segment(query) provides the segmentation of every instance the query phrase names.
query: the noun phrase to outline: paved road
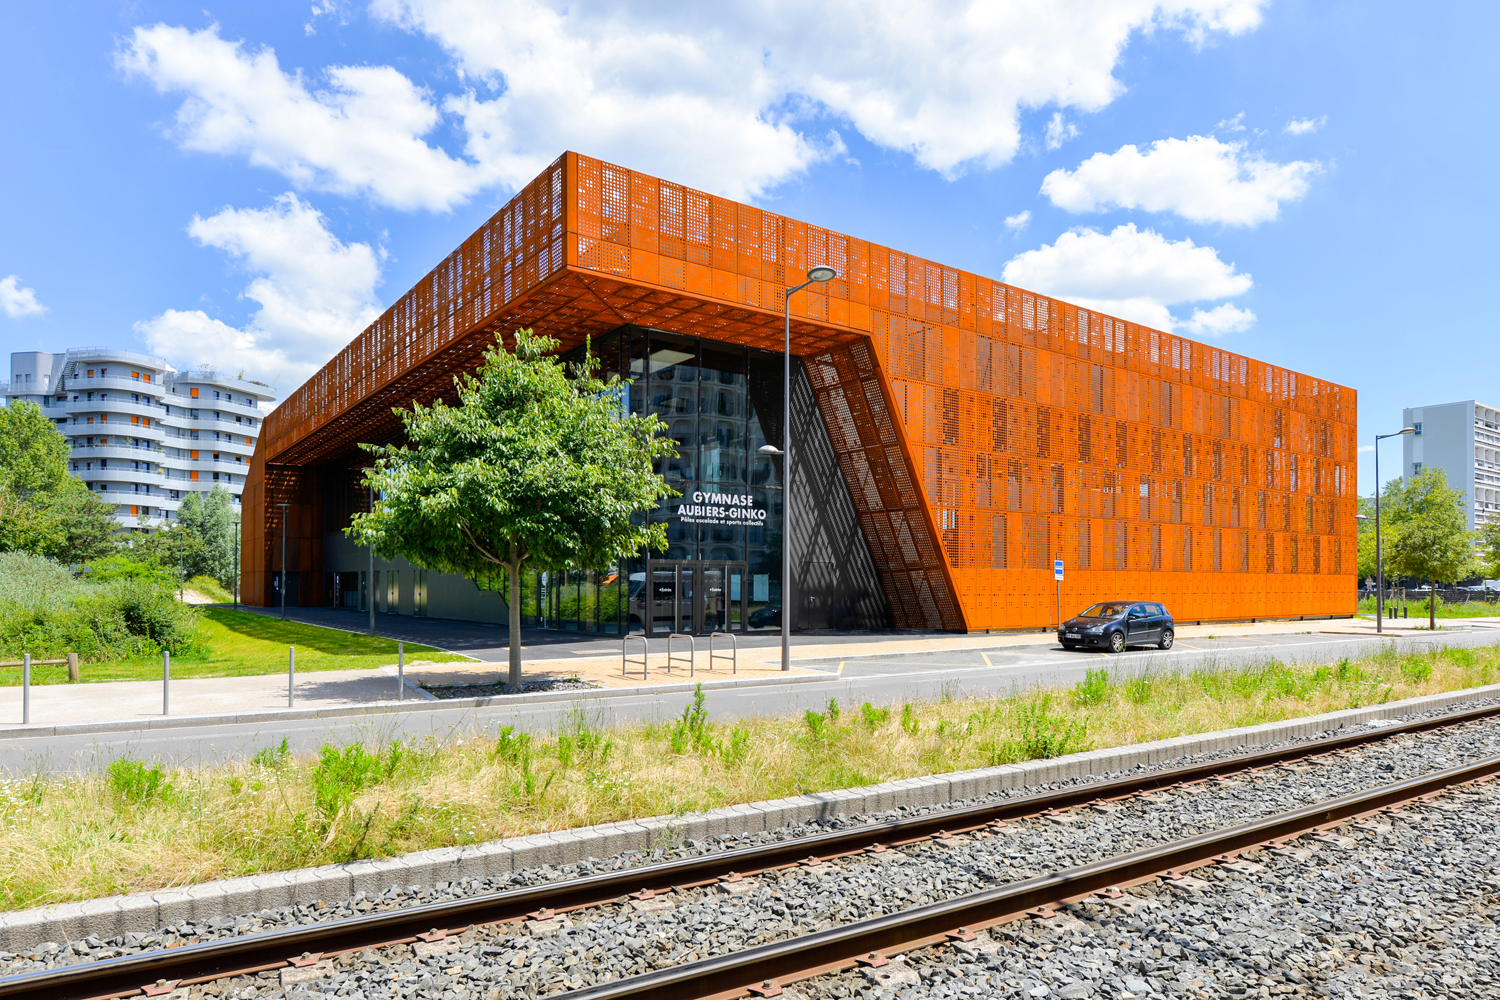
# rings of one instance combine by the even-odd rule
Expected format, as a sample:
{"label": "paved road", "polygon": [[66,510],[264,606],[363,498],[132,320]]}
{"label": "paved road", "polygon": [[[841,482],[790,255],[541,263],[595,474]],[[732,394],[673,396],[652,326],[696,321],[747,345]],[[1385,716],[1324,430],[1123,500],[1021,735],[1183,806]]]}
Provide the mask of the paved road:
{"label": "paved road", "polygon": [[[792,714],[826,706],[831,697],[846,706],[868,701],[880,704],[952,694],[1005,694],[1039,685],[1071,685],[1091,669],[1105,668],[1116,678],[1150,671],[1208,669],[1263,663],[1273,657],[1284,662],[1334,662],[1340,658],[1370,656],[1383,643],[1398,642],[1402,649],[1500,644],[1500,629],[1478,629],[1469,632],[1397,639],[1311,633],[1181,640],[1172,651],[1132,650],[1120,655],[1068,652],[1053,644],[935,652],[918,655],[827,662],[828,680],[795,684],[710,690],[706,705],[716,718]],[[644,693],[605,697],[590,694],[544,702],[478,709],[429,707],[389,715],[277,722],[273,725],[228,725],[76,736],[12,739],[0,743],[0,768],[13,775],[89,768],[123,755],[183,764],[206,763],[245,755],[286,738],[295,750],[310,751],[327,742],[379,742],[394,738],[455,737],[512,725],[535,732],[551,732],[581,715],[594,724],[665,719],[679,714],[691,695],[684,693]],[[982,646],[984,636],[974,636],[976,646]]]}

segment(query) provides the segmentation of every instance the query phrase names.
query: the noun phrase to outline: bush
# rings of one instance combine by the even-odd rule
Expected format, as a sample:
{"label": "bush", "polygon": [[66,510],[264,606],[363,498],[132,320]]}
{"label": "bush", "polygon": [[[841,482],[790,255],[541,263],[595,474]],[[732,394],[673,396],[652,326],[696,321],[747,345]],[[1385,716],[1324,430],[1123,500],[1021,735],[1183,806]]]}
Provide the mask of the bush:
{"label": "bush", "polygon": [[65,568],[44,558],[7,553],[0,556],[0,654],[11,659],[28,652],[39,658],[60,658],[75,651],[85,663],[153,655],[165,649],[179,655],[195,647],[200,619],[198,610],[177,602],[169,589],[142,580],[120,579],[107,583],[72,578]]}
{"label": "bush", "polygon": [[1108,692],[1108,672],[1104,669],[1088,669],[1084,680],[1078,682],[1072,690],[1072,699],[1075,705],[1082,706],[1090,706],[1100,704],[1105,700]]}
{"label": "bush", "polygon": [[158,798],[169,800],[172,796],[173,790],[160,763],[147,767],[143,762],[126,758],[112,761],[107,770],[111,790],[122,801],[138,805],[144,805]]}

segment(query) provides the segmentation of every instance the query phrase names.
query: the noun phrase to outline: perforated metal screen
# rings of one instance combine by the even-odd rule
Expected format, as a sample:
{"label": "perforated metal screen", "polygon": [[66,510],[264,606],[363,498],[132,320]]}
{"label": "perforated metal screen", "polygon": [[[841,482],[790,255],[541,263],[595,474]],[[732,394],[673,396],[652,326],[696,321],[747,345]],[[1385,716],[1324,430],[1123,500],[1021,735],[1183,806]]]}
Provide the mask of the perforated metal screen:
{"label": "perforated metal screen", "polygon": [[[393,429],[390,406],[443,393],[453,373],[471,367],[491,332],[528,324],[571,345],[628,322],[775,350],[780,349],[781,290],[819,262],[833,265],[840,277],[793,297],[793,348],[805,361],[899,627],[1012,628],[1046,625],[1057,617],[1051,559],[1065,560],[1064,614],[1098,598],[1137,597],[1160,600],[1181,620],[1351,614],[1355,604],[1355,394],[1352,390],[570,152],[556,162],[268,419],[257,460],[296,465],[320,462]],[[268,521],[258,560],[271,545]]]}

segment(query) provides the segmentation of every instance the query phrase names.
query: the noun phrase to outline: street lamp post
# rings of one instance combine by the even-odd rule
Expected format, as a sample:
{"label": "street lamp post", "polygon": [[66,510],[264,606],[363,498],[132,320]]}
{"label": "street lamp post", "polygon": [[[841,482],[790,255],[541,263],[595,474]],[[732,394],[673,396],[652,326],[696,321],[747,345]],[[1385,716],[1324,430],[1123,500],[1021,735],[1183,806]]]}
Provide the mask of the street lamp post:
{"label": "street lamp post", "polygon": [[286,554],[287,510],[291,504],[285,503],[279,503],[282,512],[281,523],[282,532],[281,549],[281,571],[280,590],[281,617],[284,621],[286,617],[286,585],[287,581],[286,566]]}
{"label": "street lamp post", "polygon": [[781,666],[782,671],[790,671],[790,637],[792,582],[791,557],[791,496],[790,435],[791,405],[790,299],[792,295],[812,284],[832,280],[838,272],[825,265],[818,265],[808,271],[808,279],[799,285],[787,289],[784,294],[784,359],[785,363],[783,425],[783,444],[780,450],[768,444],[758,449],[761,453],[771,455],[779,454],[783,457],[782,550],[781,623],[782,627]]}
{"label": "street lamp post", "polygon": [[1377,569],[1377,593],[1376,597],[1377,633],[1383,634],[1384,591],[1383,568],[1381,541],[1379,450],[1379,442],[1385,439],[1415,433],[1415,428],[1408,426],[1394,433],[1375,436],[1375,476],[1376,480],[1375,501],[1375,521]]}
{"label": "street lamp post", "polygon": [[[368,550],[368,567],[366,591],[366,597],[368,609],[368,628],[370,635],[374,636],[376,632],[374,560],[373,542],[367,546]],[[369,466],[360,470],[366,474],[369,493],[369,511],[373,514],[373,480],[369,478],[375,470]]]}

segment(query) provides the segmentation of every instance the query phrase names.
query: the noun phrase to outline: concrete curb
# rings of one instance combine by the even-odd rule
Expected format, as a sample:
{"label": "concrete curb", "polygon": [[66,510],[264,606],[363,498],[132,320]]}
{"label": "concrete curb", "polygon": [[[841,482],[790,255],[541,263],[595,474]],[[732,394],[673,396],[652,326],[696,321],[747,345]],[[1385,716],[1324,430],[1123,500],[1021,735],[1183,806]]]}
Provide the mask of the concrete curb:
{"label": "concrete curb", "polygon": [[684,840],[772,830],[794,823],[906,807],[937,806],[1001,790],[1097,775],[1213,751],[1270,744],[1359,724],[1436,710],[1500,695],[1499,684],[1367,707],[1011,765],[901,780],[875,785],[731,806],[698,814],[656,817],[532,835],[477,845],[423,851],[392,858],[265,874],[156,891],[0,913],[0,949],[23,953],[46,941],[78,940],[92,934],[105,939],[128,932],[144,932],[185,920],[199,921],[326,899],[344,900],[360,892],[376,894],[390,887],[429,887],[543,865],[562,865],[628,851],[670,847]]}
{"label": "concrete curb", "polygon": [[604,688],[456,699],[441,699],[414,687],[414,681],[408,677],[406,685],[416,691],[419,700],[373,702],[366,704],[303,709],[284,709],[212,715],[153,717],[85,723],[15,725],[0,729],[0,740],[100,733],[130,732],[218,725],[256,725],[284,721],[384,714],[411,711],[485,708],[572,700],[692,692],[700,682],[706,690],[815,682],[836,679],[835,675],[819,672],[785,677],[715,679],[623,688]]}

